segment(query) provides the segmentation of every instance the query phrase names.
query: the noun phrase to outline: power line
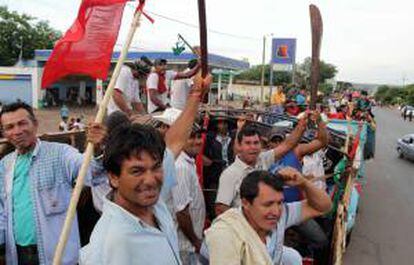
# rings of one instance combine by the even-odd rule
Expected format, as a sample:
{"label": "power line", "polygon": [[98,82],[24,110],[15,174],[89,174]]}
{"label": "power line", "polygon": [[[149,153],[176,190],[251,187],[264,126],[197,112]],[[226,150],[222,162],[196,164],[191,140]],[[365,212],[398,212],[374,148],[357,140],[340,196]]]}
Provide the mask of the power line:
{"label": "power line", "polygon": [[[167,16],[163,15],[150,11],[146,10],[146,13],[150,14],[163,19],[167,20],[184,25],[190,27],[197,29],[199,28],[199,26],[191,23],[186,22]],[[255,41],[259,41],[262,39],[253,37],[248,36],[238,35],[230,33],[223,32],[211,29],[207,30],[212,33],[229,37],[240,39]],[[135,8],[135,7],[131,5],[127,5],[130,7]]]}

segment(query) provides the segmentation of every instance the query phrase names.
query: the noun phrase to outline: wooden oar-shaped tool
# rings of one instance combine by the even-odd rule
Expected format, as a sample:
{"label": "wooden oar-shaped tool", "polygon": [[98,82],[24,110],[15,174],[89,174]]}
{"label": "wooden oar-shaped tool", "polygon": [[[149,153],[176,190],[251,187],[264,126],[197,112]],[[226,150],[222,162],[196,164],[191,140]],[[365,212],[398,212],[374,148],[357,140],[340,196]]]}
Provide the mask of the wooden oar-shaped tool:
{"label": "wooden oar-shaped tool", "polygon": [[[199,22],[200,44],[200,51],[201,71],[201,75],[204,79],[207,76],[208,72],[208,55],[207,36],[207,32],[206,11],[205,0],[198,0],[198,6]],[[203,103],[207,103],[208,101],[208,94],[204,95]]]}
{"label": "wooden oar-shaped tool", "polygon": [[318,7],[314,5],[309,5],[311,25],[312,41],[312,53],[311,76],[311,88],[310,109],[315,111],[316,107],[317,95],[319,82],[320,70],[320,53],[322,38],[323,31],[323,27],[322,18]]}

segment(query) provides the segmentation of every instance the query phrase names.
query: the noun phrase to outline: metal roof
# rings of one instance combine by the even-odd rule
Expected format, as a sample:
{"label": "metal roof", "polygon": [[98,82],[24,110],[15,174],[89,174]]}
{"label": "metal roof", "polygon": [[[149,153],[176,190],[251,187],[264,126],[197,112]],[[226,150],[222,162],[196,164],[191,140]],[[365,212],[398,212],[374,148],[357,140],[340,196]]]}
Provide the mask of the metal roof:
{"label": "metal roof", "polygon": [[[162,58],[167,60],[171,63],[180,64],[186,64],[190,60],[195,58],[195,55],[191,53],[184,53],[180,55],[175,55],[171,52],[145,52],[129,51],[127,57],[127,61],[132,61],[144,56],[148,57],[151,60]],[[244,70],[249,68],[249,63],[241,60],[238,60],[214,54],[209,54],[209,65],[213,67],[231,70]],[[39,62],[46,62],[50,55],[53,50],[35,50],[35,60]],[[112,55],[112,62],[116,62],[120,55],[120,51],[115,51]]]}

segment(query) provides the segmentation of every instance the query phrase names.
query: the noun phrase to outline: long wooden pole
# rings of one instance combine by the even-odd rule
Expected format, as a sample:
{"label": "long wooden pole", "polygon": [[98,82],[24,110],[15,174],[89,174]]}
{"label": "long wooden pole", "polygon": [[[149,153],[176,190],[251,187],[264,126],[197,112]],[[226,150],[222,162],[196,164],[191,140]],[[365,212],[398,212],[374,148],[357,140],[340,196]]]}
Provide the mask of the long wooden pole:
{"label": "long wooden pole", "polygon": [[312,54],[311,77],[311,94],[310,109],[315,110],[316,108],[317,94],[319,82],[320,68],[320,53],[322,37],[323,27],[321,15],[319,9],[314,5],[309,5],[311,23],[312,43]]}
{"label": "long wooden pole", "polygon": [[[93,155],[93,144],[88,142],[84,156],[84,160],[77,178],[76,184],[73,191],[66,217],[64,224],[55,253],[53,261],[53,265],[59,265],[61,261],[68,238],[76,212],[76,208],[83,186],[85,177],[91,160]],[[98,112],[95,118],[95,123],[102,123],[109,101],[112,96],[116,82],[120,73],[123,64],[125,60],[131,43],[139,24],[142,13],[139,9],[135,14],[130,28],[126,42],[125,42],[111,79],[101,104],[100,104]]]}
{"label": "long wooden pole", "polygon": [[207,35],[207,28],[206,15],[206,11],[205,0],[198,0],[198,7],[199,21],[200,43],[200,48],[201,52],[200,56],[201,62],[201,75],[204,79],[207,76],[208,72],[208,56]]}

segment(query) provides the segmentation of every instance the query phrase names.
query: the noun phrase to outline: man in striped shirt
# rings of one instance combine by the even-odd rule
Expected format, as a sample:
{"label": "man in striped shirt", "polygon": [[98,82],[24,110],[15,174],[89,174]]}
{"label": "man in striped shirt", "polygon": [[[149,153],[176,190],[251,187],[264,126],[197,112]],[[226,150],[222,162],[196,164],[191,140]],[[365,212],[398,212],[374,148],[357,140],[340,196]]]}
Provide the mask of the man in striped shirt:
{"label": "man in striped shirt", "polygon": [[193,130],[183,150],[175,163],[176,168],[177,184],[172,191],[178,228],[178,234],[180,254],[183,264],[193,265],[197,264],[197,254],[200,248],[202,240],[202,235],[206,213],[204,197],[199,182],[196,170],[195,158],[202,148],[202,139],[200,131]]}

